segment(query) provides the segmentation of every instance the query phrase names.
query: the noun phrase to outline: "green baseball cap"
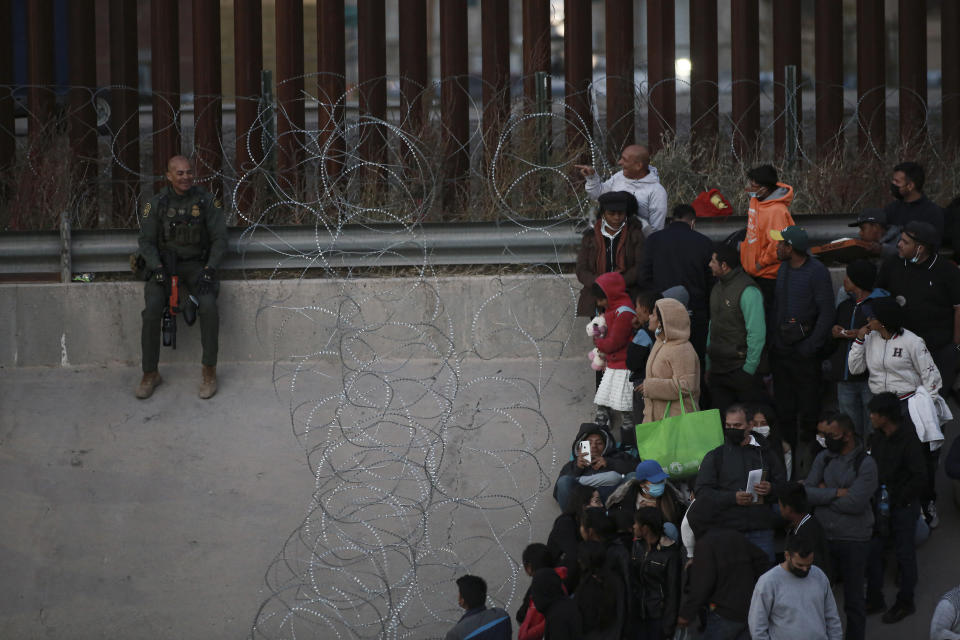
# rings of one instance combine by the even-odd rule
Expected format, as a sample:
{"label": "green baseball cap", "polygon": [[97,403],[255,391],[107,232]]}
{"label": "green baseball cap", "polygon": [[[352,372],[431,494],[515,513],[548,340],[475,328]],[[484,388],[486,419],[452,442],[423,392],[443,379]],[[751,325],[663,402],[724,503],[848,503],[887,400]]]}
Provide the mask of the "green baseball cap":
{"label": "green baseball cap", "polygon": [[785,241],[798,251],[805,252],[809,249],[809,240],[806,230],[799,226],[794,225],[786,227],[782,230],[772,230],[768,233],[772,239],[779,241]]}

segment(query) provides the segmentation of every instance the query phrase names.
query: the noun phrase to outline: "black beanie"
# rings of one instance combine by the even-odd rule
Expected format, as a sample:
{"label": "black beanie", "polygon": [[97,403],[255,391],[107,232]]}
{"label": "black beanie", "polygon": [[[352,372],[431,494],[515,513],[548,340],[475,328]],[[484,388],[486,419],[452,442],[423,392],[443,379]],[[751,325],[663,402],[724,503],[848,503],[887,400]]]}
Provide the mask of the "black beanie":
{"label": "black beanie", "polygon": [[877,277],[877,269],[869,260],[861,259],[853,262],[848,265],[846,270],[846,274],[855,286],[866,291],[872,291]]}
{"label": "black beanie", "polygon": [[895,334],[899,333],[903,327],[903,313],[901,307],[893,297],[887,296],[878,298],[872,300],[871,307],[871,315],[877,319],[888,331]]}

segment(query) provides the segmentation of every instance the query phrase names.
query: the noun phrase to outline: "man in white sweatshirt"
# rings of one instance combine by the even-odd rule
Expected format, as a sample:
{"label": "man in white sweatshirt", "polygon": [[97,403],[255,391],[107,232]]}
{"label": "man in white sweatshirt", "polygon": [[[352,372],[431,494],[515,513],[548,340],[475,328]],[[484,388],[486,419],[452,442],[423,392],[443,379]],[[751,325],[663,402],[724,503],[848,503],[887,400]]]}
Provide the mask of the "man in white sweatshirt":
{"label": "man in white sweatshirt", "polygon": [[638,216],[641,220],[643,233],[645,237],[664,228],[667,211],[668,200],[666,191],[660,183],[656,169],[649,165],[650,158],[649,149],[640,145],[630,145],[624,148],[617,163],[622,169],[605,181],[601,181],[594,168],[588,165],[574,165],[586,179],[585,189],[588,196],[595,200],[604,193],[612,191],[627,191],[634,195],[638,203]]}

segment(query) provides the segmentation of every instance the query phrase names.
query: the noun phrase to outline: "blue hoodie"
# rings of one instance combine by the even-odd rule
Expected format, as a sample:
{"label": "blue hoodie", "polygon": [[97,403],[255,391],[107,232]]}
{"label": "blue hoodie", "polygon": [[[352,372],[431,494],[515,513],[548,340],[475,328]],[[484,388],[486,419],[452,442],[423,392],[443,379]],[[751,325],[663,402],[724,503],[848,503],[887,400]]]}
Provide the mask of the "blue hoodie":
{"label": "blue hoodie", "polygon": [[[849,294],[838,303],[836,312],[835,323],[849,330],[856,331],[865,325],[872,313],[870,300],[878,298],[889,296],[889,292],[884,289],[877,287],[867,297],[857,303]],[[855,382],[867,380],[867,373],[857,374],[851,374],[847,363],[849,351],[853,343],[853,339],[843,338],[833,338],[834,342],[837,347],[829,359],[830,366],[829,377],[835,381]]]}

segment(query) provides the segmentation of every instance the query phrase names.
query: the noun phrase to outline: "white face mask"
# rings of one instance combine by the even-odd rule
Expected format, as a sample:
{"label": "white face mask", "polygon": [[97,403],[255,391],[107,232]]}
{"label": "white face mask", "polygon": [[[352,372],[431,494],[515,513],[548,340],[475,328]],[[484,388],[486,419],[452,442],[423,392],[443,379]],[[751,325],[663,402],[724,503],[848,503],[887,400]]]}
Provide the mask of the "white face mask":
{"label": "white face mask", "polygon": [[915,254],[909,261],[914,264],[918,263],[919,261],[920,247],[917,247]]}
{"label": "white face mask", "polygon": [[759,425],[754,427],[752,431],[758,433],[765,438],[769,436],[770,430],[769,425]]}
{"label": "white face mask", "polygon": [[622,230],[626,223],[625,221],[620,224],[619,227],[614,228],[605,221],[607,220],[603,220],[601,231],[602,235],[612,239],[618,235]]}
{"label": "white face mask", "polygon": [[826,440],[824,436],[820,434],[816,435],[816,441],[820,447],[825,449],[826,447]]}
{"label": "white face mask", "polygon": [[748,197],[752,199],[754,198],[758,198],[758,192],[752,191],[751,192],[747,192]]}

